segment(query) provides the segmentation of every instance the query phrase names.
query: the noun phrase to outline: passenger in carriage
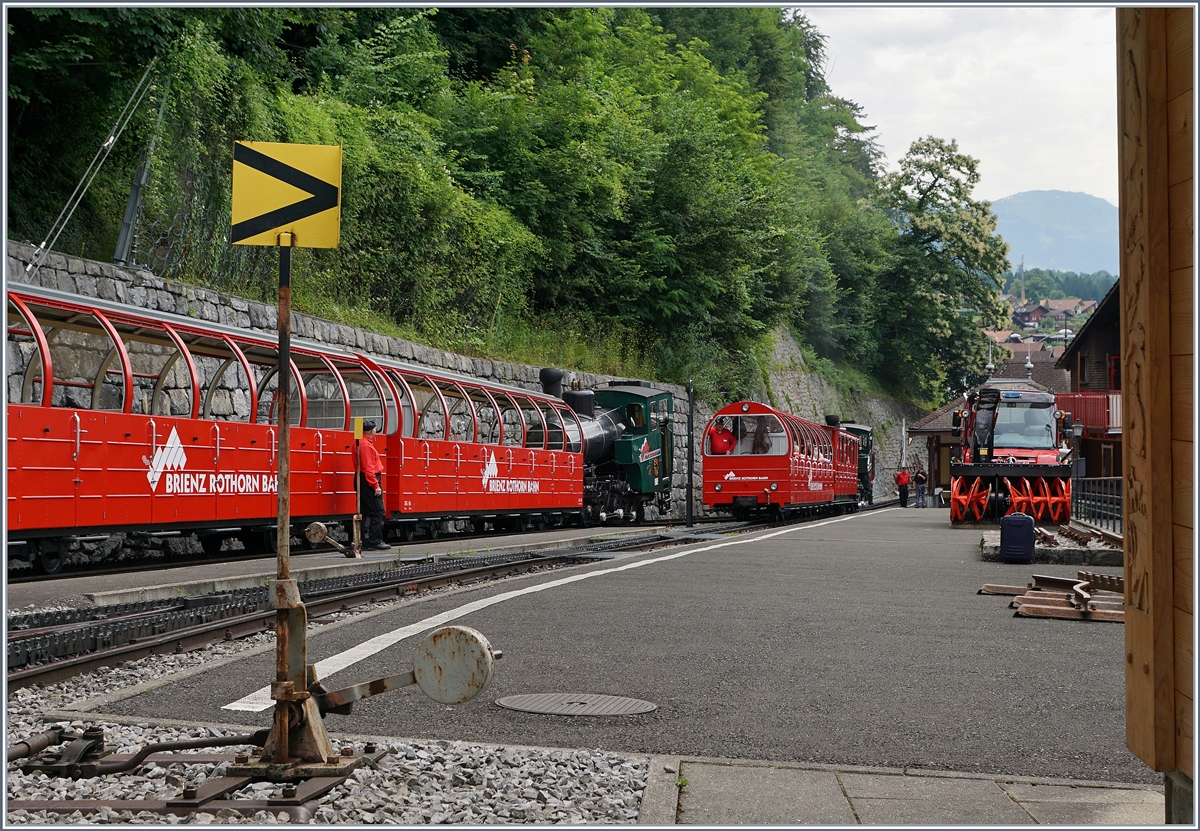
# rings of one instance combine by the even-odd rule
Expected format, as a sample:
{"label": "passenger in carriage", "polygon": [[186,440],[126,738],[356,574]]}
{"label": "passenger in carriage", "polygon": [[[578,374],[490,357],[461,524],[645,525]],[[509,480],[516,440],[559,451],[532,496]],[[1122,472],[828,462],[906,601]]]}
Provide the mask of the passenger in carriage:
{"label": "passenger in carriage", "polygon": [[736,439],[732,431],[719,420],[713,423],[709,430],[709,453],[713,455],[724,455],[730,453],[736,443]]}
{"label": "passenger in carriage", "polygon": [[766,416],[759,416],[756,421],[752,450],[752,453],[756,455],[764,455],[770,453],[772,445]]}
{"label": "passenger in carriage", "polygon": [[359,491],[361,511],[363,516],[363,550],[387,551],[392,548],[382,540],[383,525],[386,515],[383,499],[382,476],[385,469],[379,453],[375,446],[376,428],[374,421],[368,419],[363,421],[363,436],[359,443]]}

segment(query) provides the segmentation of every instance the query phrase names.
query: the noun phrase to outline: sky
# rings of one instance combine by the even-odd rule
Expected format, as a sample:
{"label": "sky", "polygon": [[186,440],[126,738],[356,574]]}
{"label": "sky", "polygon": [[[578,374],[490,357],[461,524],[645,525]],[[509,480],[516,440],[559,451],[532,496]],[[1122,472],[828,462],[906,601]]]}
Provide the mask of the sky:
{"label": "sky", "polygon": [[892,171],[914,140],[930,135],[958,142],[959,150],[979,160],[980,181],[973,196],[990,201],[1033,189],[1084,192],[1118,204],[1116,101],[1116,29],[1114,8],[1078,7],[992,7],[978,5],[957,7],[798,6],[827,39],[826,77],[834,95],[859,103],[864,109],[863,123],[876,126],[876,138],[887,155],[887,169]]}

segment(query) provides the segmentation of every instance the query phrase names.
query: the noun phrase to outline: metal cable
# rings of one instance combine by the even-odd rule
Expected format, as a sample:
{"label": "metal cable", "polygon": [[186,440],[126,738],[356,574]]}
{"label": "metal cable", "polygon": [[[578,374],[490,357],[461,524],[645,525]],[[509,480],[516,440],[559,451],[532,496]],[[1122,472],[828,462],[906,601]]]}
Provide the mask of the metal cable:
{"label": "metal cable", "polygon": [[149,89],[148,78],[158,58],[154,58],[149,63],[125,106],[119,115],[108,137],[99,149],[57,218],[48,232],[45,240],[39,245],[26,268],[26,273],[36,273],[74,213],[116,142],[127,126]]}

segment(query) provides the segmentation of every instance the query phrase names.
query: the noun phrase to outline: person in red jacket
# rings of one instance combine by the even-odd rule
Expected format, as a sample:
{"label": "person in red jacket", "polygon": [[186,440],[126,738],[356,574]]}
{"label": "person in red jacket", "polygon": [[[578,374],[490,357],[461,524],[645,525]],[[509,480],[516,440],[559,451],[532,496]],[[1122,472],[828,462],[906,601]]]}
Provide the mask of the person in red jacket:
{"label": "person in red jacket", "polygon": [[384,472],[384,464],[374,443],[376,435],[376,424],[371,420],[363,420],[363,436],[359,443],[359,490],[361,511],[363,516],[363,550],[390,550],[391,546],[385,543],[382,538],[383,525],[386,514],[383,499],[382,477]]}
{"label": "person in red jacket", "polygon": [[733,448],[736,443],[736,439],[733,433],[724,425],[719,421],[715,421],[709,431],[709,452],[713,455],[721,455],[728,454]]}
{"label": "person in red jacket", "polygon": [[911,479],[908,469],[903,467],[897,470],[895,477],[895,482],[898,487],[900,507],[907,508],[908,496],[908,489]]}

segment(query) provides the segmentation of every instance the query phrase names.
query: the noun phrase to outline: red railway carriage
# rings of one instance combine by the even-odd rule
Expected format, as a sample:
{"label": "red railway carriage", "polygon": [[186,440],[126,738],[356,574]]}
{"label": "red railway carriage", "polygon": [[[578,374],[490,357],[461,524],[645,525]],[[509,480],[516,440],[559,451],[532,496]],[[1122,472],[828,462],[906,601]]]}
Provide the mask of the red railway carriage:
{"label": "red railway carriage", "polygon": [[765,511],[774,515],[858,508],[858,437],[839,427],[815,423],[755,402],[743,401],[728,405],[716,413],[705,431],[703,442],[703,501],[708,510],[744,516]]}
{"label": "red railway carriage", "polygon": [[[81,537],[119,531],[196,532],[207,548],[215,550],[226,537],[236,536],[251,548],[273,548],[278,485],[277,348],[275,338],[243,329],[30,286],[9,287],[7,305],[7,519],[11,553],[48,571],[58,570],[66,544]],[[502,521],[534,523],[582,508],[582,430],[574,414],[560,399],[294,339],[291,348],[291,515],[297,525],[316,519],[347,520],[356,512],[353,418],[373,418],[382,424],[377,443],[386,465],[385,505],[391,527],[410,537],[420,523],[433,532],[443,519],[482,517]]]}

